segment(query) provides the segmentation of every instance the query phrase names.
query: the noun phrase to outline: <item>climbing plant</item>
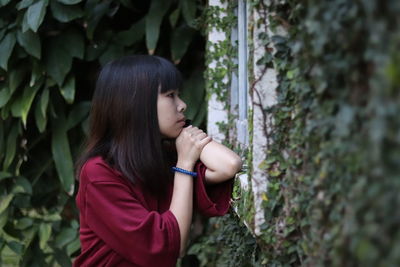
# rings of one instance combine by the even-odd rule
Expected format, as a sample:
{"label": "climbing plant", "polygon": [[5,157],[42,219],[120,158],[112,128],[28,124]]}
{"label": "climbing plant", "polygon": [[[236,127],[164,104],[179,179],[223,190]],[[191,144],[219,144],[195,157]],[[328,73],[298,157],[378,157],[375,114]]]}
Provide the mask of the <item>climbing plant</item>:
{"label": "climbing plant", "polygon": [[[252,239],[245,238],[241,241],[234,238],[238,233],[246,235],[242,228],[232,229],[239,222],[229,217],[216,220],[217,227],[209,227],[210,240],[217,238],[223,244],[215,250],[204,248],[207,253],[201,253],[202,266],[216,262],[240,266],[240,261],[231,262],[234,252],[239,250],[243,258],[254,259],[250,265],[281,266],[395,266],[400,263],[400,213],[398,209],[400,202],[399,156],[400,152],[400,70],[399,66],[400,26],[399,19],[400,5],[399,1],[385,1],[371,0],[349,1],[345,0],[323,1],[274,0],[268,1],[253,0],[247,1],[250,14],[255,11],[262,17],[253,23],[258,27],[265,27],[265,31],[258,36],[260,43],[251,43],[251,49],[258,45],[265,46],[265,55],[256,64],[265,69],[274,68],[278,74],[277,103],[263,111],[269,115],[264,123],[270,129],[265,161],[258,167],[264,170],[268,185],[263,200],[265,220],[261,235]],[[208,240],[201,240],[193,249],[207,245]],[[257,77],[250,79],[250,89],[257,81]],[[230,246],[230,241],[235,241],[235,247]]]}
{"label": "climbing plant", "polygon": [[203,24],[200,18],[203,2],[194,0],[154,1],[98,0],[21,0],[1,0],[0,5],[0,227],[0,266],[69,266],[73,257],[79,253],[78,218],[74,202],[75,183],[73,163],[80,151],[87,129],[90,101],[98,68],[112,59],[128,54],[157,54],[171,59],[184,74],[185,88],[182,93],[189,106],[188,115],[199,126],[205,117],[204,94],[202,72],[204,38],[198,33]]}

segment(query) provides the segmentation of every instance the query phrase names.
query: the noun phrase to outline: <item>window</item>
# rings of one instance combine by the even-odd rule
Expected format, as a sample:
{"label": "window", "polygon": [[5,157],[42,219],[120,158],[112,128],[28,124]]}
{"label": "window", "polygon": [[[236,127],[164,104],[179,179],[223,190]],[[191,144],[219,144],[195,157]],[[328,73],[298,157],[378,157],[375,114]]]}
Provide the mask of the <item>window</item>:
{"label": "window", "polygon": [[238,44],[238,59],[234,62],[238,64],[238,74],[232,72],[231,97],[231,107],[237,107],[237,111],[238,119],[236,123],[237,137],[238,142],[244,147],[248,147],[248,125],[247,120],[248,112],[248,85],[247,60],[248,56],[247,33],[247,9],[245,0],[239,0],[237,12],[238,22],[237,29],[233,29],[232,34],[232,40],[233,45]]}

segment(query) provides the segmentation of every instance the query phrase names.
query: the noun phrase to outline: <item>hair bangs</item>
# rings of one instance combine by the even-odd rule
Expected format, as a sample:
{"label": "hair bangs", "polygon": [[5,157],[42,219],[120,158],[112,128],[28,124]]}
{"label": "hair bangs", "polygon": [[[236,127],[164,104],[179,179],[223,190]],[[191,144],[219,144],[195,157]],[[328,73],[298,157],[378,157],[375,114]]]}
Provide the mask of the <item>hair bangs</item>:
{"label": "hair bangs", "polygon": [[158,72],[160,89],[160,93],[164,93],[171,90],[180,90],[182,87],[183,81],[182,83],[182,78],[181,74],[174,65],[170,62],[162,58],[157,57],[160,61],[160,67]]}

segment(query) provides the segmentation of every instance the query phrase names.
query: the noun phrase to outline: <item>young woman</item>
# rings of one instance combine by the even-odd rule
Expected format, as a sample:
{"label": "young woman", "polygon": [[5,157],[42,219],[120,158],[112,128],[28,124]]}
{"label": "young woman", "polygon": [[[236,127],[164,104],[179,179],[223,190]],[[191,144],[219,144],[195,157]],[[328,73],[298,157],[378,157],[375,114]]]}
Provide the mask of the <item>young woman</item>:
{"label": "young woman", "polygon": [[222,145],[215,142],[201,130],[193,126],[184,127],[186,104],[178,97],[182,82],[180,73],[170,62],[160,57],[146,56],[128,56],[109,63],[100,72],[92,102],[90,135],[86,149],[78,163],[79,183],[79,191],[76,199],[80,214],[80,229],[81,253],[74,262],[74,266],[175,266],[179,256],[184,254],[194,209],[207,216],[221,216],[228,211],[232,187],[232,179],[241,167],[241,160],[234,152]]}

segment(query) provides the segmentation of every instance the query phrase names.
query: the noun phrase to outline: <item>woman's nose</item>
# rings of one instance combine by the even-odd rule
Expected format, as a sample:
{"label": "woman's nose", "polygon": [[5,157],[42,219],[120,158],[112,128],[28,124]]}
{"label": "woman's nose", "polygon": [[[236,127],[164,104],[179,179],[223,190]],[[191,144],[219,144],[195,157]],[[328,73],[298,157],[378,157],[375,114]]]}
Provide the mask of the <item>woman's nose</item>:
{"label": "woman's nose", "polygon": [[185,111],[187,107],[186,103],[179,98],[178,110],[179,112],[183,112]]}

